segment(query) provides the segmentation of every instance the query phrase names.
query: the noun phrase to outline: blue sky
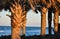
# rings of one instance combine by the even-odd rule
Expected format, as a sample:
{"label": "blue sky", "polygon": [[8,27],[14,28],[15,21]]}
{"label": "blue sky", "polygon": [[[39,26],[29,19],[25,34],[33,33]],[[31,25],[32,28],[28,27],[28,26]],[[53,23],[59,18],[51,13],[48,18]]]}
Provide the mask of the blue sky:
{"label": "blue sky", "polygon": [[[27,21],[26,26],[27,26],[31,27],[29,26],[40,27],[41,25],[41,16],[40,12],[38,10],[39,13],[37,14],[33,11],[31,9],[29,12],[28,10],[27,17]],[[0,12],[0,27],[1,25],[4,26],[10,26],[11,22],[10,23],[10,18],[6,16],[6,14],[10,14],[10,15],[12,14],[8,11],[10,10],[6,11],[2,10],[2,12]],[[47,24],[46,22],[46,26],[48,26],[48,21],[47,20],[48,16],[46,14],[47,19],[46,17]],[[52,25],[54,25],[53,22]]]}

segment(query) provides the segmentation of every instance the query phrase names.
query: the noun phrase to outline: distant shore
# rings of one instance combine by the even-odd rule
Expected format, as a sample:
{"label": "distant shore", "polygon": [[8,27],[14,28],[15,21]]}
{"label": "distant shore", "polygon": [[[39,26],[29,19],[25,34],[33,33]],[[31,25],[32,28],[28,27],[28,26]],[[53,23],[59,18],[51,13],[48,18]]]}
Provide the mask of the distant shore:
{"label": "distant shore", "polygon": [[[60,39],[60,36],[59,38],[55,37],[54,36],[54,35],[49,36],[49,35],[42,36],[40,35],[35,35],[33,36],[21,36],[21,39]],[[7,35],[9,36],[0,36],[0,39],[11,39],[11,35]]]}

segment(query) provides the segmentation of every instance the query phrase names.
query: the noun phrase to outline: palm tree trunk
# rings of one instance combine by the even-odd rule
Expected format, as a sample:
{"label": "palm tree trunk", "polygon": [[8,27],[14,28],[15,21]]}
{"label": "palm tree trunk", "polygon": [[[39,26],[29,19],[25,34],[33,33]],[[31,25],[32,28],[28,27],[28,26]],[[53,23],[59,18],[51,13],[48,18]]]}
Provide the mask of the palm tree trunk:
{"label": "palm tree trunk", "polygon": [[44,6],[42,9],[41,18],[41,35],[44,36],[46,32],[46,14],[47,10]]}
{"label": "palm tree trunk", "polygon": [[59,18],[59,14],[58,9],[56,12],[55,10],[54,17],[54,32],[55,30],[54,34],[57,34],[58,32],[58,26]]}
{"label": "palm tree trunk", "polygon": [[20,34],[21,22],[22,18],[21,17],[22,13],[22,9],[20,4],[15,1],[15,4],[11,4],[13,5],[10,7],[12,13],[11,14],[11,25],[12,29],[11,36],[12,34],[11,39],[21,39]]}
{"label": "palm tree trunk", "polygon": [[24,11],[22,15],[22,35],[25,36],[26,32],[26,21],[27,11]]}
{"label": "palm tree trunk", "polygon": [[[22,20],[21,24],[22,22],[22,35],[25,36],[26,32],[26,22],[27,10],[26,4],[24,4],[23,9]],[[24,0],[24,3],[26,3],[26,0]]]}
{"label": "palm tree trunk", "polygon": [[51,28],[52,30],[51,25],[52,18],[52,14],[51,7],[48,11],[48,30],[49,28],[48,32],[49,30],[49,35],[51,35]]}

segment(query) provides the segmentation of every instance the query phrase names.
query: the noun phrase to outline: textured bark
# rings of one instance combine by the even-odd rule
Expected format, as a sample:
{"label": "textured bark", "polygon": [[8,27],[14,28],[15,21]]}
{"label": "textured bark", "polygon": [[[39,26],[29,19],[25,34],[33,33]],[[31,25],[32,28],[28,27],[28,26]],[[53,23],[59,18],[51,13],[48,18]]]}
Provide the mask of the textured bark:
{"label": "textured bark", "polygon": [[33,3],[35,3],[31,0],[28,0],[31,7],[34,12],[35,8],[35,7]]}
{"label": "textured bark", "polygon": [[40,0],[28,0],[29,3],[32,10],[34,11],[36,7],[40,7],[36,5],[40,4]]}
{"label": "textured bark", "polygon": [[27,11],[24,11],[22,15],[22,35],[25,35],[26,33],[26,21]]}
{"label": "textured bark", "polygon": [[10,7],[12,13],[11,14],[11,25],[12,29],[11,36],[12,34],[11,39],[21,39],[20,34],[21,22],[22,18],[21,17],[22,13],[22,9],[20,4],[15,1],[15,4],[11,4],[13,5]]}
{"label": "textured bark", "polygon": [[42,36],[45,35],[46,31],[46,14],[47,10],[44,6],[42,9],[41,18],[41,34]]}
{"label": "textured bark", "polygon": [[54,30],[56,34],[58,31],[58,26],[59,18],[59,14],[58,9],[56,12],[55,10],[54,17]]}
{"label": "textured bark", "polygon": [[60,0],[56,0],[59,2],[60,4]]}
{"label": "textured bark", "polygon": [[21,24],[22,28],[22,35],[25,36],[26,32],[26,22],[27,12],[27,8],[26,1],[28,0],[24,0],[24,4],[22,8],[23,8],[23,9],[22,13],[23,11],[22,16],[22,20],[21,22],[22,26]]}

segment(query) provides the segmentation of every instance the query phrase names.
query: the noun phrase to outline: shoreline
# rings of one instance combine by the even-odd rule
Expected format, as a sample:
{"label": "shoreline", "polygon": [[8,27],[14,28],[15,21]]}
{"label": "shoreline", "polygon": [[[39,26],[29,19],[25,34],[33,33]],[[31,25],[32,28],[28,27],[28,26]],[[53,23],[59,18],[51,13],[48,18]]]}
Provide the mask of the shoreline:
{"label": "shoreline", "polygon": [[[42,35],[35,35],[33,36],[21,36],[21,39],[60,39],[60,37],[56,38],[58,37],[54,37],[54,35],[49,36],[51,35],[40,36]],[[6,35],[4,36],[0,36],[0,39],[11,39],[11,35]]]}

